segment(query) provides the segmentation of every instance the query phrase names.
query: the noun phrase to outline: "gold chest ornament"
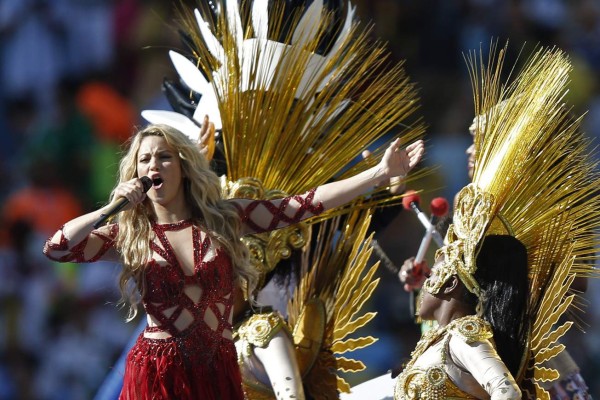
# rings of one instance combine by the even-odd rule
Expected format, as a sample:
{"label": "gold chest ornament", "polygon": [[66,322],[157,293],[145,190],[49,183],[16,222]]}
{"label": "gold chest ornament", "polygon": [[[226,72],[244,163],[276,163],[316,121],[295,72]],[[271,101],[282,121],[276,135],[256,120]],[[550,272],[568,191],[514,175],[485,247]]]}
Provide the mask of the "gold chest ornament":
{"label": "gold chest ornament", "polygon": [[[474,315],[456,319],[445,326],[434,329],[425,333],[411,354],[411,359],[397,379],[394,391],[394,400],[414,400],[418,399],[439,400],[451,398],[458,399],[474,399],[476,398],[458,388],[449,378],[445,369],[448,343],[452,335],[458,336],[468,343],[490,339],[494,336],[488,323]],[[413,366],[427,349],[441,340],[445,341],[441,349],[441,363],[424,369]]]}

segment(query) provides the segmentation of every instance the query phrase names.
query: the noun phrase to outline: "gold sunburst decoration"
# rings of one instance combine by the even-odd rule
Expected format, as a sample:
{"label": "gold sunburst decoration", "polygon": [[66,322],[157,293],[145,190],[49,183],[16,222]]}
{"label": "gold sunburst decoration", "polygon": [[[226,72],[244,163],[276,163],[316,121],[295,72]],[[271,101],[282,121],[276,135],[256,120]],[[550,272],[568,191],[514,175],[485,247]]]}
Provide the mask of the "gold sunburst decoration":
{"label": "gold sunburst decoration", "polygon": [[[346,19],[337,22],[321,1],[315,1],[306,9],[284,20],[284,1],[275,2],[268,10],[265,2],[247,2],[227,1],[220,5],[222,11],[216,20],[211,20],[210,14],[197,9],[193,15],[188,11],[183,20],[194,46],[192,56],[205,76],[210,77],[210,96],[216,99],[222,128],[228,180],[233,181],[249,177],[259,179],[264,187],[290,193],[300,193],[341,176],[351,160],[360,156],[361,152],[391,131],[398,131],[405,144],[423,135],[424,127],[418,118],[409,122],[419,105],[416,90],[401,64],[386,68],[389,54],[384,45],[369,39],[369,28],[362,29],[354,19],[354,9],[349,3]],[[375,157],[357,163],[356,170],[364,170],[374,163]],[[329,35],[336,22],[342,23],[332,39]]]}
{"label": "gold sunburst decoration", "polygon": [[[375,275],[379,262],[370,266],[368,262],[372,252],[371,244],[373,233],[367,235],[368,229],[371,219],[371,211],[358,208],[344,216],[338,216],[319,225],[318,238],[312,250],[303,254],[302,267],[303,278],[288,306],[289,325],[297,331],[306,331],[310,334],[294,335],[301,348],[298,353],[305,376],[304,381],[307,392],[315,399],[337,399],[340,392],[350,392],[350,386],[339,372],[353,373],[364,370],[367,366],[361,361],[347,357],[352,351],[367,347],[378,340],[371,336],[354,337],[357,331],[366,325],[376,316],[376,312],[365,312],[364,308],[378,284],[379,280]],[[314,326],[323,326],[316,332]]]}

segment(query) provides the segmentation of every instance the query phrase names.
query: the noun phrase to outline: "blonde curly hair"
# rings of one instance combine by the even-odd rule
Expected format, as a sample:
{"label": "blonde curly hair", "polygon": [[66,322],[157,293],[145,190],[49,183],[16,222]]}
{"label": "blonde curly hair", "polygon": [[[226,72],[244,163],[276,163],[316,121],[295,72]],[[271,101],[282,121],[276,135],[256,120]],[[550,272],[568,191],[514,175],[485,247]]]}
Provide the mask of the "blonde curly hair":
{"label": "blonde curly hair", "polygon": [[[248,293],[252,293],[257,283],[258,275],[249,262],[249,252],[241,240],[241,221],[236,206],[222,198],[220,179],[210,168],[209,163],[196,146],[189,138],[177,130],[166,125],[150,125],[133,135],[128,149],[120,163],[118,184],[125,182],[137,177],[137,158],[142,140],[149,136],[163,137],[179,156],[183,176],[185,201],[191,210],[192,219],[196,222],[201,222],[207,233],[225,249],[231,258],[237,282],[240,286],[248,288]],[[119,213],[117,222],[119,227],[117,242],[117,249],[121,256],[123,267],[119,277],[119,286],[121,293],[120,305],[129,304],[128,321],[136,316],[140,300],[139,293],[143,296],[145,289],[143,282],[144,267],[152,255],[149,243],[155,237],[150,223],[154,217],[150,201],[147,197],[143,202],[133,208]],[[136,281],[137,286],[129,284]]]}

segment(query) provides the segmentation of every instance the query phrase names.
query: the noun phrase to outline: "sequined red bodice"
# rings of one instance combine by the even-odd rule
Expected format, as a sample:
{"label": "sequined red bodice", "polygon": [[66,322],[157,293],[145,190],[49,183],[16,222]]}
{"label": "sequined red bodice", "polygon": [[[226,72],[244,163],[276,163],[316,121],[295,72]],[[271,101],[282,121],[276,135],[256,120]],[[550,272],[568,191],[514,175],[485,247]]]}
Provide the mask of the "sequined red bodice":
{"label": "sequined red bodice", "polygon": [[[156,234],[156,241],[151,243],[152,250],[160,257],[160,261],[153,257],[146,267],[145,279],[146,289],[143,301],[146,311],[161,325],[146,331],[164,331],[173,336],[184,334],[194,329],[208,329],[220,337],[225,330],[231,330],[229,319],[232,303],[231,295],[234,281],[232,264],[228,255],[220,249],[213,246],[210,237],[206,234],[203,239],[201,231],[188,220],[175,224],[153,224],[153,229]],[[185,274],[166,235],[167,231],[183,230],[191,226],[194,268],[192,276]],[[174,325],[184,311],[192,316],[193,322],[183,329],[178,328]],[[196,286],[201,289],[201,296],[195,301],[186,293],[185,287]],[[215,326],[207,326],[205,321],[209,315],[211,321],[217,321]]]}
{"label": "sequined red bodice", "polygon": [[[146,267],[144,276],[145,290],[142,300],[145,309],[157,326],[146,328],[128,355],[123,390],[119,400],[142,399],[184,399],[188,400],[203,399],[224,399],[241,400],[243,396],[241,391],[239,369],[237,365],[235,348],[229,336],[232,329],[229,319],[232,306],[232,293],[234,281],[232,264],[228,255],[214,244],[212,240],[190,221],[185,221],[175,224],[152,224],[156,239],[149,244],[154,253]],[[190,238],[193,251],[193,271],[182,266],[166,232],[183,234],[180,238]],[[158,339],[147,337],[154,332],[168,333],[170,337]],[[185,253],[189,252],[189,247],[183,247]]]}

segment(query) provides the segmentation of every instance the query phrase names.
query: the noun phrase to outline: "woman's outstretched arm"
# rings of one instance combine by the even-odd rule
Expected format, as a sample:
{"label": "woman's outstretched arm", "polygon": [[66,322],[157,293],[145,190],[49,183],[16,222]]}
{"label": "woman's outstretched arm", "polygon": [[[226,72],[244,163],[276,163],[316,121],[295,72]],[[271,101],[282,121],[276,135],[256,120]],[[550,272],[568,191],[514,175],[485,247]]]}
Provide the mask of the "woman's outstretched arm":
{"label": "woman's outstretched arm", "polygon": [[396,139],[386,150],[379,164],[365,171],[346,179],[326,184],[318,187],[315,193],[315,200],[321,202],[326,209],[334,208],[347,203],[364,194],[388,180],[394,177],[405,177],[410,171],[421,159],[424,152],[424,145],[422,140],[415,142],[403,149],[400,148],[400,140]]}
{"label": "woman's outstretched arm", "polygon": [[368,192],[393,177],[404,177],[421,159],[424,152],[423,140],[419,140],[403,149],[400,148],[400,140],[396,139],[386,150],[380,162],[375,166],[349,178],[322,185],[302,195],[298,195],[275,200],[257,200],[235,199],[244,223],[244,234],[269,231],[289,225],[319,214],[324,211],[343,205]]}

